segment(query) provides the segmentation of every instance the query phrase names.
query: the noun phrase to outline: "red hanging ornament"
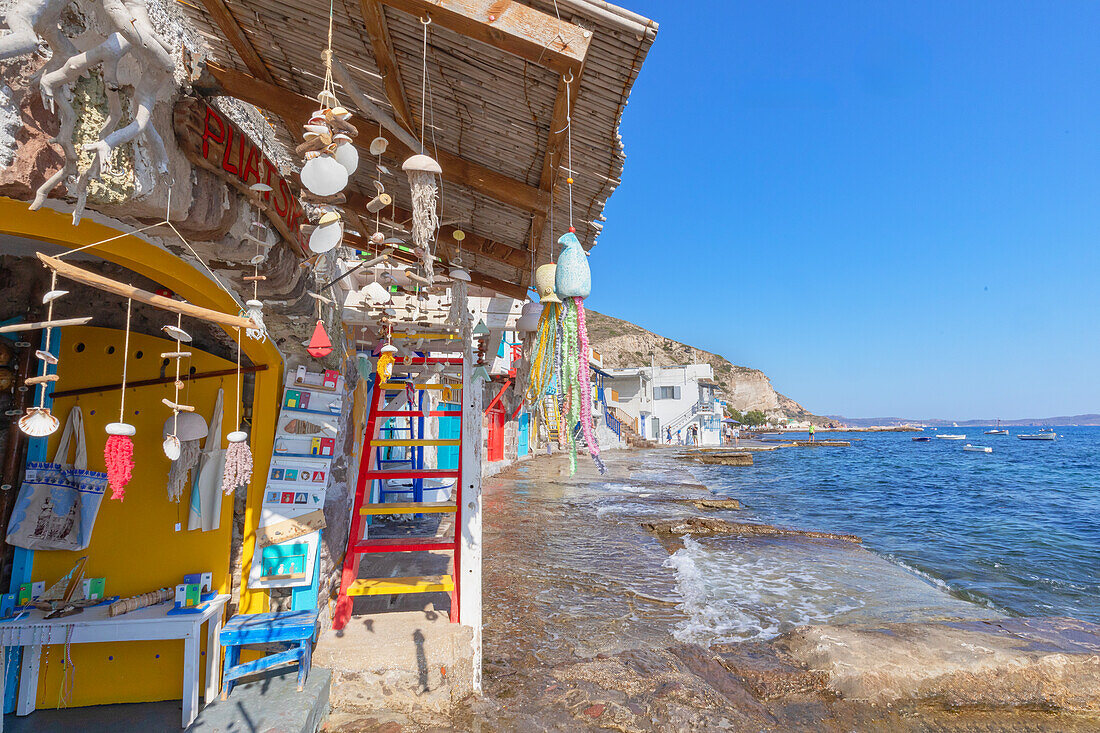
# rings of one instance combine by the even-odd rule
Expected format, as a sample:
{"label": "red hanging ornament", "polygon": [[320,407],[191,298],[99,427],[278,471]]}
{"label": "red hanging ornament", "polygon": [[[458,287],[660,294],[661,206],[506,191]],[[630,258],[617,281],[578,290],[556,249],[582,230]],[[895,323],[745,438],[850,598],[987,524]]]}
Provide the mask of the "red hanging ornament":
{"label": "red hanging ornament", "polygon": [[324,326],[322,320],[319,319],[307,348],[309,355],[315,358],[322,358],[328,355],[332,352],[332,345]]}

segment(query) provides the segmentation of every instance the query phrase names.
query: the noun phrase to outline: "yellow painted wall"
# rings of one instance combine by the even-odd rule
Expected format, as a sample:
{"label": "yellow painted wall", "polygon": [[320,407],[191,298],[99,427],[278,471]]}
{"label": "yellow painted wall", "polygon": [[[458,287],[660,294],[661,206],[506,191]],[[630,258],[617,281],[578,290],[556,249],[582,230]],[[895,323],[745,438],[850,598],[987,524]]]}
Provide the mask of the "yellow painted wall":
{"label": "yellow painted wall", "polygon": [[[49,585],[70,569],[78,557],[87,554],[86,577],[106,577],[107,594],[125,597],[180,583],[184,574],[211,571],[216,589],[227,593],[233,497],[223,497],[220,529],[210,532],[186,531],[189,490],[178,504],[167,499],[166,485],[170,463],[161,449],[163,425],[172,412],[160,402],[175,395],[171,384],[126,389],[125,421],[135,426],[134,447],[135,470],[123,501],[111,500],[109,488],[100,508],[89,548],[80,552],[35,552],[32,577]],[[70,706],[180,698],[182,686],[183,641],[73,644]],[[87,326],[63,329],[60,349],[57,391],[118,383],[121,377],[124,332]],[[103,448],[107,437],[103,427],[119,419],[119,390],[62,398],[54,402],[54,412],[62,421],[75,403],[83,412],[90,470],[104,471]],[[162,377],[160,352],[175,351],[176,342],[132,332],[130,339],[128,381]],[[230,425],[237,396],[234,377],[189,381],[180,398],[210,422],[219,386],[225,390],[225,411]],[[50,665],[40,677],[39,700],[42,707],[53,707],[59,698],[65,646],[56,645],[49,648]],[[234,368],[234,363],[192,348],[191,366],[199,372]],[[60,437],[60,430],[51,437],[47,455],[52,458]],[[166,375],[174,375],[173,364]]]}
{"label": "yellow painted wall", "polygon": [[[268,369],[255,374],[251,443],[254,460],[254,478],[249,488],[244,520],[243,563],[246,578],[254,549],[264,485],[273,445],[274,431],[282,395],[283,367],[282,356],[270,339],[262,342],[241,338],[242,351],[255,364],[267,365]],[[179,698],[182,681],[175,678],[181,668],[182,642],[172,656],[145,651],[143,643],[115,646],[123,651],[112,660],[76,666],[82,678],[86,671],[92,680],[85,689],[98,697],[97,702]],[[198,269],[167,251],[136,236],[123,236],[103,244],[96,244],[89,249],[90,253],[145,275],[194,304],[233,313],[238,308],[233,299]],[[31,212],[25,203],[0,196],[0,232],[52,243],[65,247],[84,247],[118,235],[120,231],[86,218],[77,226],[72,226],[70,215],[47,209]],[[40,693],[39,706],[56,705],[58,688],[55,680],[61,665],[55,646],[48,661],[44,656],[42,668],[45,691]],[[245,587],[242,591],[239,610],[242,614],[268,611],[268,593],[262,589],[253,591]],[[149,548],[134,541],[121,551],[135,567],[145,565],[141,561]],[[146,671],[140,675],[123,675],[115,664],[122,661]],[[121,593],[123,576],[108,577],[108,593]],[[102,441],[89,440],[90,461],[102,455]],[[35,579],[50,568],[51,560],[36,558]],[[100,423],[95,422],[99,415],[91,416],[90,437],[105,423],[117,418],[117,402],[113,417]],[[91,704],[79,687],[75,689],[70,704]],[[115,510],[105,498],[99,521]],[[69,328],[62,331],[62,349],[71,342]],[[163,683],[154,679],[169,674],[173,682]],[[92,661],[99,650],[89,645]],[[157,578],[150,587],[166,582]],[[94,537],[101,537],[98,522]],[[227,429],[233,418],[227,414]],[[119,371],[110,381],[118,382]],[[159,490],[168,502],[162,485]],[[136,584],[139,570],[132,577]],[[189,545],[180,549],[189,552]],[[224,551],[228,562],[227,544]]]}

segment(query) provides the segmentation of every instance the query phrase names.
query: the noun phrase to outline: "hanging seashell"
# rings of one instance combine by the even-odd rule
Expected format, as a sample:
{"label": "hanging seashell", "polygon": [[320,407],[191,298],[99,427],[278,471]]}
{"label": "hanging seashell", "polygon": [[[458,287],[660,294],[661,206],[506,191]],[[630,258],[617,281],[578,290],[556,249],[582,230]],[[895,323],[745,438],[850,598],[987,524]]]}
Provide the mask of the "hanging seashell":
{"label": "hanging seashell", "polygon": [[170,324],[162,326],[162,330],[168,335],[175,340],[186,343],[190,343],[192,340],[192,336],[187,332],[182,329]]}
{"label": "hanging seashell", "polygon": [[36,357],[47,364],[54,365],[58,364],[58,358],[50,352],[41,350],[37,350],[35,353]]}
{"label": "hanging seashell", "polygon": [[174,461],[178,460],[181,454],[181,444],[179,438],[175,435],[169,434],[164,440],[162,446],[164,452],[170,461]]}
{"label": "hanging seashell", "polygon": [[376,232],[371,235],[370,240],[373,244],[379,245],[384,243],[385,239],[384,235],[380,232]]}
{"label": "hanging seashell", "polygon": [[60,424],[59,420],[55,417],[47,407],[30,407],[24,416],[19,419],[18,424],[21,431],[31,437],[44,437],[51,434],[57,430]]}
{"label": "hanging seashell", "polygon": [[349,142],[346,142],[337,146],[334,157],[337,162],[346,169],[349,176],[354,174],[358,166],[359,160],[359,155],[356,146],[350,143],[350,136],[339,134],[334,137],[334,140],[342,137]]}
{"label": "hanging seashell", "polygon": [[257,255],[250,259],[250,264],[257,265],[261,264],[266,260],[266,255],[261,254]]}
{"label": "hanging seashell", "polygon": [[371,141],[369,148],[370,154],[377,156],[382,155],[386,150],[388,146],[388,140],[384,137],[378,136]]}
{"label": "hanging seashell", "polygon": [[42,303],[47,304],[69,293],[67,290],[51,290],[44,294],[42,298]]}
{"label": "hanging seashell", "polygon": [[260,182],[249,185],[250,190],[256,192],[264,193],[273,191],[273,189],[270,185]]}
{"label": "hanging seashell", "polygon": [[343,236],[343,227],[339,215],[334,212],[328,212],[322,216],[318,224],[309,237],[309,247],[312,252],[323,253],[335,248],[341,241]]}
{"label": "hanging seashell", "polygon": [[336,107],[338,101],[335,95],[330,91],[326,89],[321,91],[316,98],[318,102],[326,108]]}
{"label": "hanging seashell", "polygon": [[453,279],[457,281],[470,282],[471,280],[470,274],[463,268],[459,264],[449,270],[448,275]]}
{"label": "hanging seashell", "polygon": [[391,301],[391,294],[384,286],[377,282],[372,282],[363,288],[363,293],[372,303],[377,304],[385,303]]}
{"label": "hanging seashell", "polygon": [[307,161],[303,167],[300,176],[302,184],[311,192],[319,196],[330,196],[340,192],[348,185],[348,170],[330,155],[321,155]]}

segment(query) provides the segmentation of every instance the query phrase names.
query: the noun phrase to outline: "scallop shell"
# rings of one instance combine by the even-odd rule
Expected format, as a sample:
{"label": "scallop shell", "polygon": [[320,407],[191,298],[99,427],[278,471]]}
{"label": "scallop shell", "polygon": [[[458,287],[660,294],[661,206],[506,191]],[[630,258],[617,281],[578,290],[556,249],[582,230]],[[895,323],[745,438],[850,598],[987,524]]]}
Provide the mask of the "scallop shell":
{"label": "scallop shell", "polygon": [[60,422],[46,407],[33,407],[28,409],[26,414],[19,419],[18,424],[21,431],[32,437],[44,437],[53,433],[58,429]]}
{"label": "scallop shell", "polygon": [[168,435],[163,442],[162,447],[165,454],[171,462],[178,460],[181,454],[181,444],[177,436],[173,435]]}
{"label": "scallop shell", "polygon": [[345,167],[332,157],[326,155],[313,158],[307,161],[303,167],[300,176],[302,184],[312,193],[318,196],[331,196],[339,192],[348,185],[348,172]]}
{"label": "scallop shell", "polygon": [[334,156],[336,161],[347,170],[349,176],[355,173],[359,163],[359,156],[357,148],[351,144],[342,144],[337,147]]}
{"label": "scallop shell", "polygon": [[379,136],[373,139],[370,144],[369,148],[371,155],[382,155],[386,150],[388,146],[388,140],[384,137]]}

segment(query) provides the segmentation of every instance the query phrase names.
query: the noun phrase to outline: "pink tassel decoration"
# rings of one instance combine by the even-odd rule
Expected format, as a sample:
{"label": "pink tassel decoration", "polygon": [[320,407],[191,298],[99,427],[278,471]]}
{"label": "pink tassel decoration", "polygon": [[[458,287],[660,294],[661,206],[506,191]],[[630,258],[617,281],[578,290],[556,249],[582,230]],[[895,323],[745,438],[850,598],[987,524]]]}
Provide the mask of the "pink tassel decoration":
{"label": "pink tassel decoration", "polygon": [[591,384],[588,374],[588,363],[589,346],[583,298],[574,297],[574,301],[577,308],[578,328],[580,344],[580,349],[578,355],[578,370],[581,392],[581,422],[584,435],[592,458],[601,474],[607,471],[600,457],[600,449],[592,430],[593,420],[591,412],[592,399],[591,394]]}
{"label": "pink tassel decoration", "polygon": [[233,431],[227,437],[229,444],[226,453],[222,484],[222,489],[225,495],[231,494],[239,487],[247,487],[251,482],[253,470],[253,459],[247,439],[247,435],[242,431]]}
{"label": "pink tassel decoration", "polygon": [[[131,438],[133,427],[120,423],[113,423],[107,427],[109,435],[105,445],[104,456],[109,485],[112,491],[111,499],[124,500],[125,492],[125,486],[131,481],[134,465],[133,455],[134,447]],[[129,428],[130,432],[111,429],[117,426],[124,428]]]}

